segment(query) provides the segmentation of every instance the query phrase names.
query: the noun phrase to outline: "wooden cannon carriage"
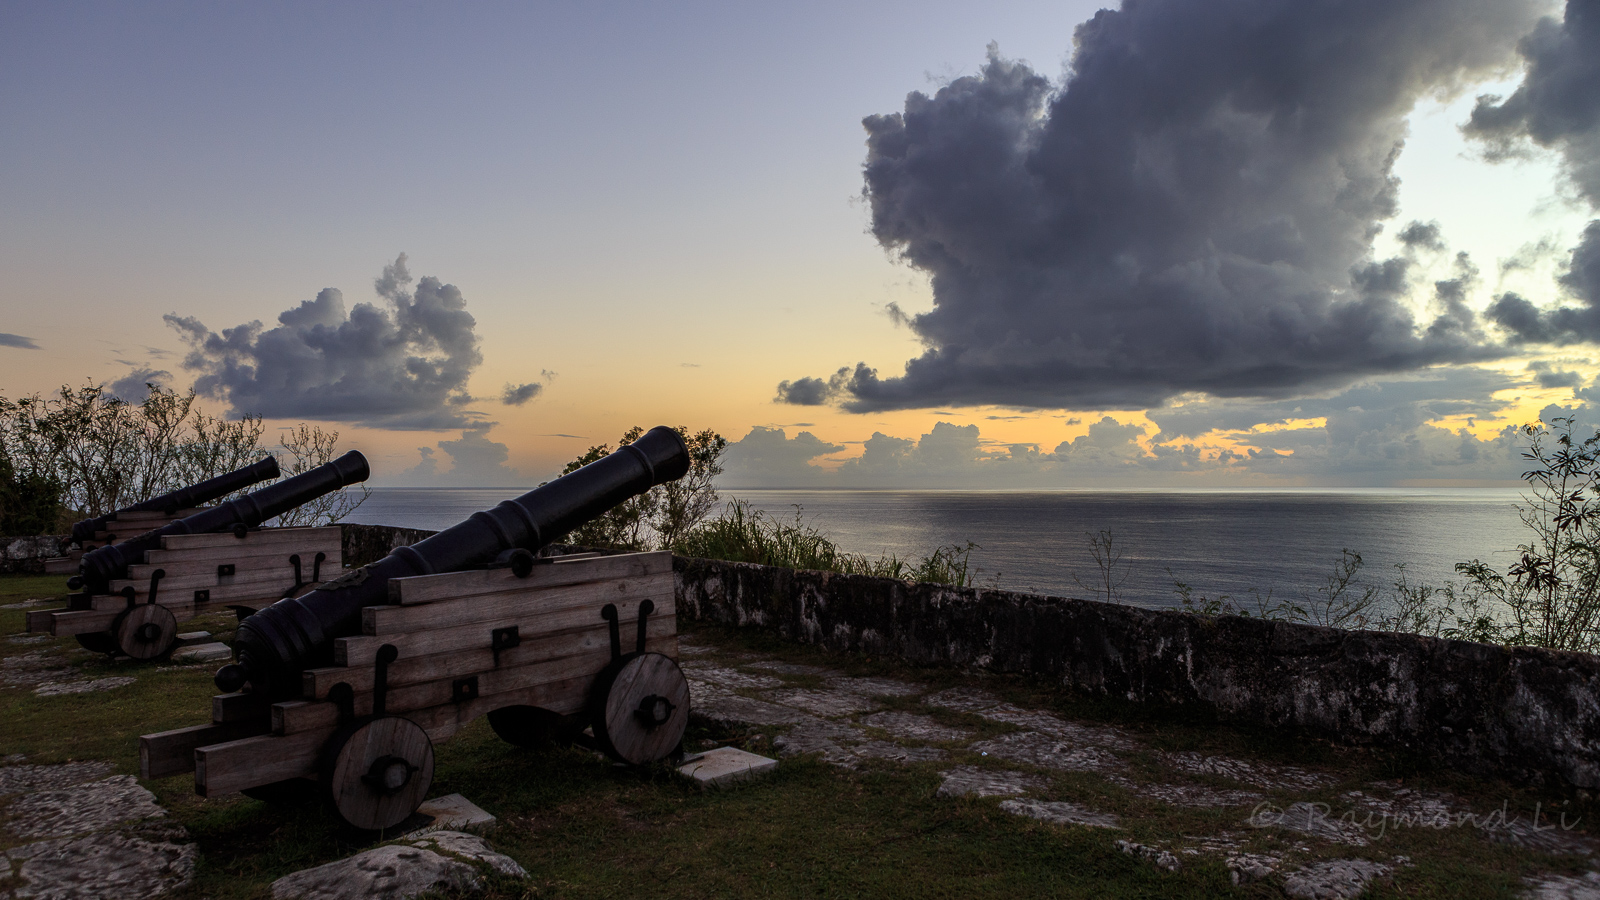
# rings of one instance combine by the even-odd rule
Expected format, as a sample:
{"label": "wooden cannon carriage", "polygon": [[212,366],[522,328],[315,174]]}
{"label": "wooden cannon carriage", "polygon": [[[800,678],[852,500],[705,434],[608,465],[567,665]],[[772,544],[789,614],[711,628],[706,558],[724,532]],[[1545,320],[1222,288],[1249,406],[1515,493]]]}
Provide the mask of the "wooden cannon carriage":
{"label": "wooden cannon carriage", "polygon": [[521,550],[507,567],[390,579],[387,604],[361,609],[361,633],[333,640],[333,665],[302,670],[298,698],[272,703],[250,692],[222,694],[213,699],[213,723],[140,738],[141,776],[154,779],[193,770],[197,793],[208,798],[240,791],[266,800],[315,784],[347,824],[370,830],[390,829],[413,815],[432,783],[435,741],[444,740],[482,714],[501,738],[526,747],[541,741],[553,721],[592,726],[592,746],[625,763],[642,764],[664,759],[680,749],[689,709],[688,685],[678,667],[672,557],[666,552],[537,561]]}
{"label": "wooden cannon carriage", "polygon": [[340,528],[335,526],[250,529],[219,533],[162,535],[159,548],[147,551],[145,562],[127,567],[126,577],[112,580],[104,592],[71,594],[67,609],[29,612],[27,628],[60,636],[75,635],[84,647],[98,652],[121,653],[139,660],[161,657],[173,647],[178,623],[222,608],[249,613],[338,576],[342,567]]}
{"label": "wooden cannon carriage", "polygon": [[120,537],[129,537],[160,528],[172,522],[200,512],[203,508],[176,510],[170,513],[159,511],[120,511],[109,516],[101,526],[89,536],[77,540],[78,548],[69,551],[66,556],[47,558],[44,562],[45,574],[71,575],[77,572],[81,558],[85,552],[116,542]]}

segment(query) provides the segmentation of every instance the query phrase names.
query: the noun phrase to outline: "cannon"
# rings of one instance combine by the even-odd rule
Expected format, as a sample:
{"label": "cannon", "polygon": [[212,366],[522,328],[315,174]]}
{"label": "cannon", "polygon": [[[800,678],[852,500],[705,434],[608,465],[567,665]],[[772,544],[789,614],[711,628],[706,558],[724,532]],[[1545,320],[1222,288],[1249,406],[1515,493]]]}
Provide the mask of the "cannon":
{"label": "cannon", "polygon": [[237,661],[218,670],[211,724],[141,737],[141,774],[150,779],[193,770],[197,792],[208,797],[239,791],[266,800],[318,790],[347,824],[366,830],[392,829],[413,814],[431,786],[435,741],[445,739],[482,714],[499,737],[522,747],[542,743],[554,730],[573,737],[590,724],[593,746],[623,763],[644,764],[664,759],[680,748],[689,710],[688,685],[677,665],[674,579],[669,552],[535,558],[534,554],[562,535],[629,498],[686,473],[689,451],[676,431],[659,427],[602,459],[297,597],[285,599],[241,621],[233,647]]}
{"label": "cannon", "polygon": [[354,450],[325,465],[116,544],[92,550],[81,559],[79,574],[67,583],[75,591],[64,610],[39,610],[28,615],[28,629],[58,635],[75,635],[84,648],[145,661],[166,655],[177,639],[177,623],[223,606],[243,615],[321,583],[325,571],[332,578],[343,568],[339,528],[259,528],[260,523],[321,495],[368,477],[367,461]]}
{"label": "cannon", "polygon": [[269,455],[256,462],[231,472],[122,508],[103,516],[81,520],[71,527],[71,540],[80,543],[91,541],[111,523],[125,524],[133,513],[148,513],[170,518],[180,511],[192,509],[265,480],[276,478],[280,474],[279,465],[275,457]]}

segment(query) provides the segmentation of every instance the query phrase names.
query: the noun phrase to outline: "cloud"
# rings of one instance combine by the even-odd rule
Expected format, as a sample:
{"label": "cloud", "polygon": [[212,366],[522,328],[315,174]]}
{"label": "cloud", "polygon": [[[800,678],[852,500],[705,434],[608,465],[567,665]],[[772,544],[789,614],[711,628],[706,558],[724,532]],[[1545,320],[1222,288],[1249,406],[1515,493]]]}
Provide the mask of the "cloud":
{"label": "cloud", "polygon": [[0,332],[0,346],[22,349],[40,349],[38,345],[33,339],[20,335]]}
{"label": "cloud", "polygon": [[111,384],[108,390],[109,395],[131,402],[141,402],[148,397],[148,385],[153,383],[164,386],[169,385],[173,378],[172,373],[165,370],[155,370],[141,367],[135,369]]}
{"label": "cloud", "polygon": [[1409,248],[1419,248],[1437,252],[1444,250],[1446,246],[1441,235],[1441,228],[1438,222],[1432,221],[1425,223],[1418,221],[1413,221],[1397,233],[1396,237],[1405,246]]}
{"label": "cloud", "polygon": [[513,385],[508,383],[505,387],[500,401],[507,405],[522,406],[539,395],[543,389],[543,385],[538,383],[530,383],[519,385]]}
{"label": "cloud", "polygon": [[[458,439],[437,441],[436,447],[418,447],[421,458],[417,465],[387,480],[395,484],[413,486],[488,487],[514,487],[526,484],[530,479],[522,473],[506,464],[510,454],[507,445],[488,439],[487,433],[496,423],[486,422],[464,429]],[[439,468],[440,453],[449,458],[452,466],[444,471]]]}
{"label": "cloud", "polygon": [[[1488,158],[1501,159],[1519,155],[1523,140],[1560,151],[1567,177],[1593,210],[1600,210],[1600,6],[1591,0],[1568,0],[1562,22],[1545,16],[1517,47],[1527,65],[1522,82],[1510,97],[1480,96],[1464,132],[1484,141]],[[1582,305],[1541,311],[1519,295],[1506,294],[1490,309],[1491,317],[1521,342],[1563,343],[1600,341],[1600,221],[1588,223],[1570,257],[1570,266],[1560,282]]]}
{"label": "cloud", "polygon": [[774,402],[810,406],[823,405],[841,394],[845,389],[851,375],[849,367],[842,367],[826,380],[813,377],[806,377],[793,381],[783,381],[777,387]]}
{"label": "cloud", "polygon": [[1578,388],[1582,383],[1582,377],[1578,372],[1562,370],[1545,361],[1535,361],[1529,364],[1529,368],[1541,388],[1551,389],[1558,388]]}
{"label": "cloud", "polygon": [[1503,64],[1542,6],[1537,0],[1357,0],[1336,4],[1273,0],[1148,0],[1101,12],[1078,28],[1070,71],[1060,87],[993,48],[980,74],[956,79],[930,96],[912,92],[901,112],[868,117],[865,192],[878,242],[931,279],[935,307],[910,321],[928,349],[892,378],[863,363],[848,376],[844,408],[856,411],[983,403],[1071,409],[1142,408],[1190,391],[1232,397],[1277,397],[1336,387],[1362,377],[1498,355],[1455,322],[1438,330],[1416,320],[1405,301],[1412,269],[1406,260],[1372,260],[1373,237],[1396,210],[1398,185],[1392,169],[1406,137],[1406,117],[1419,98],[1456,89]]}
{"label": "cloud", "polygon": [[468,378],[481,361],[474,320],[459,289],[430,276],[421,279],[413,292],[404,253],[374,283],[383,304],[357,303],[347,314],[342,293],[332,287],[278,316],[279,326],[265,330],[259,321],[213,332],[193,317],[164,316],[191,347],[183,367],[199,373],[193,387],[203,395],[227,400],[233,414],[258,414],[266,417],[342,421],[384,429],[443,429],[475,426],[476,417],[462,408],[473,399],[467,392]]}
{"label": "cloud", "polygon": [[841,451],[844,446],[823,441],[807,430],[790,439],[783,428],[756,426],[743,438],[729,444],[723,460],[724,470],[723,483],[740,485],[767,484],[794,487],[810,486],[825,478],[827,473],[810,463],[817,458]]}

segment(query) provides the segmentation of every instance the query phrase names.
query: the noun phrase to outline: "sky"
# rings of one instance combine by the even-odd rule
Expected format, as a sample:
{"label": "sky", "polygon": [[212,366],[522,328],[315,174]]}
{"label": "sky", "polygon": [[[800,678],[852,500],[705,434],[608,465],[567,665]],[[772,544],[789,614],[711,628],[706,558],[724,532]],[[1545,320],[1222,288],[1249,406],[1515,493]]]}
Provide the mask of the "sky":
{"label": "sky", "polygon": [[650,4],[221,4],[3,3],[0,14],[0,393],[11,398],[90,380],[137,401],[147,380],[199,392],[214,413],[263,415],[272,429],[314,421],[370,457],[376,484],[520,486],[552,478],[565,462],[639,424],[712,428],[729,438],[728,487],[999,488],[1507,485],[1521,472],[1519,424],[1588,411],[1600,360],[1600,1],[1470,0],[1144,0],[1103,11],[1097,3]]}

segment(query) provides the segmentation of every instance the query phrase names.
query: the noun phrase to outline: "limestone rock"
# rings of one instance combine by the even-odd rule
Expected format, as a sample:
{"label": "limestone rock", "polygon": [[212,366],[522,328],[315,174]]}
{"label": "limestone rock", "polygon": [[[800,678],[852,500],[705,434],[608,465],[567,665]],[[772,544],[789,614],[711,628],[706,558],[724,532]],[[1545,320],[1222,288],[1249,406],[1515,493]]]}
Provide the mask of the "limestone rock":
{"label": "limestone rock", "polygon": [[433,817],[425,831],[475,829],[487,828],[496,822],[496,818],[458,793],[454,793],[425,801],[419,807],[416,814]]}
{"label": "limestone rock", "polygon": [[7,853],[9,860],[22,862],[17,874],[22,883],[14,890],[18,900],[140,900],[157,897],[185,886],[192,877],[196,856],[194,844],[147,839],[136,835],[113,833],[67,839],[46,841],[15,848]]}
{"label": "limestone rock", "polygon": [[1388,866],[1364,860],[1334,860],[1305,868],[1287,876],[1284,881],[1284,892],[1297,900],[1353,900],[1361,894],[1372,880],[1388,874],[1390,870]]}
{"label": "limestone rock", "polygon": [[726,727],[786,725],[801,722],[809,717],[798,710],[762,701],[728,694],[705,696],[695,688],[691,680],[691,716],[714,725]]}
{"label": "limestone rock", "polygon": [[1117,816],[1093,811],[1073,803],[1062,801],[1043,801],[1031,799],[1013,799],[1000,802],[1000,808],[1008,813],[1038,819],[1052,824],[1110,828],[1120,828],[1120,820]]}
{"label": "limestone rock", "polygon": [[106,691],[127,686],[136,683],[136,678],[128,676],[115,676],[84,681],[53,682],[40,685],[34,692],[37,696],[49,696]]}
{"label": "limestone rock", "polygon": [[102,778],[111,773],[114,767],[109,761],[83,761],[52,765],[8,765],[0,768],[0,795],[62,788],[83,782]]}
{"label": "limestone rock", "polygon": [[1280,857],[1261,854],[1250,854],[1241,853],[1227,855],[1225,864],[1230,873],[1230,880],[1235,885],[1245,884],[1264,879],[1272,875],[1280,868],[1282,861]]}
{"label": "limestone rock", "polygon": [[1158,867],[1169,872],[1178,872],[1181,868],[1181,863],[1176,856],[1167,850],[1124,840],[1117,840],[1114,845],[1124,854],[1137,856],[1148,860]]}
{"label": "limestone rock", "polygon": [[1123,766],[1118,758],[1108,751],[1094,747],[1082,747],[1049,735],[1037,732],[1017,732],[972,745],[970,749],[999,758],[1058,770],[1100,772],[1120,770]]}
{"label": "limestone rock", "polygon": [[460,832],[436,831],[395,844],[378,847],[341,860],[288,875],[274,882],[271,889],[274,900],[401,900],[434,890],[476,891],[484,884],[477,863],[509,876],[526,877],[526,873],[514,860],[492,851],[480,837]]}
{"label": "limestone rock", "polygon": [[125,822],[166,816],[165,812],[155,801],[154,795],[139,785],[133,776],[115,776],[104,780],[79,784],[59,789],[24,794],[8,806],[5,828],[20,838],[62,837],[111,828]]}
{"label": "limestone rock", "polygon": [[831,717],[841,717],[873,709],[877,706],[873,701],[861,695],[847,692],[800,689],[791,689],[786,691],[774,692],[768,695],[772,702],[797,708],[818,716]]}
{"label": "limestone rock", "polygon": [[1600,900],[1600,872],[1591,871],[1580,876],[1548,875],[1524,879],[1527,889],[1522,896],[1528,900]]}
{"label": "limestone rock", "polygon": [[1206,756],[1194,752],[1164,753],[1161,760],[1173,768],[1190,775],[1215,775],[1263,788],[1293,790],[1314,790],[1333,782],[1330,776],[1295,767],[1266,765],[1222,756]]}
{"label": "limestone rock", "polygon": [[1348,815],[1335,816],[1328,805],[1319,803],[1297,802],[1281,810],[1266,803],[1253,811],[1247,823],[1258,828],[1276,827],[1293,831],[1316,838],[1356,846],[1366,846],[1369,841],[1364,827]]}
{"label": "limestone rock", "polygon": [[917,741],[938,742],[964,740],[972,735],[970,731],[943,725],[928,716],[899,711],[884,711],[867,716],[860,721],[862,725],[883,730],[897,738]]}
{"label": "limestone rock", "polygon": [[936,792],[937,797],[950,797],[975,796],[980,797],[1003,796],[1013,796],[1044,788],[1044,781],[1038,777],[1010,770],[981,769],[973,766],[958,766],[953,769],[943,773],[943,782]]}

